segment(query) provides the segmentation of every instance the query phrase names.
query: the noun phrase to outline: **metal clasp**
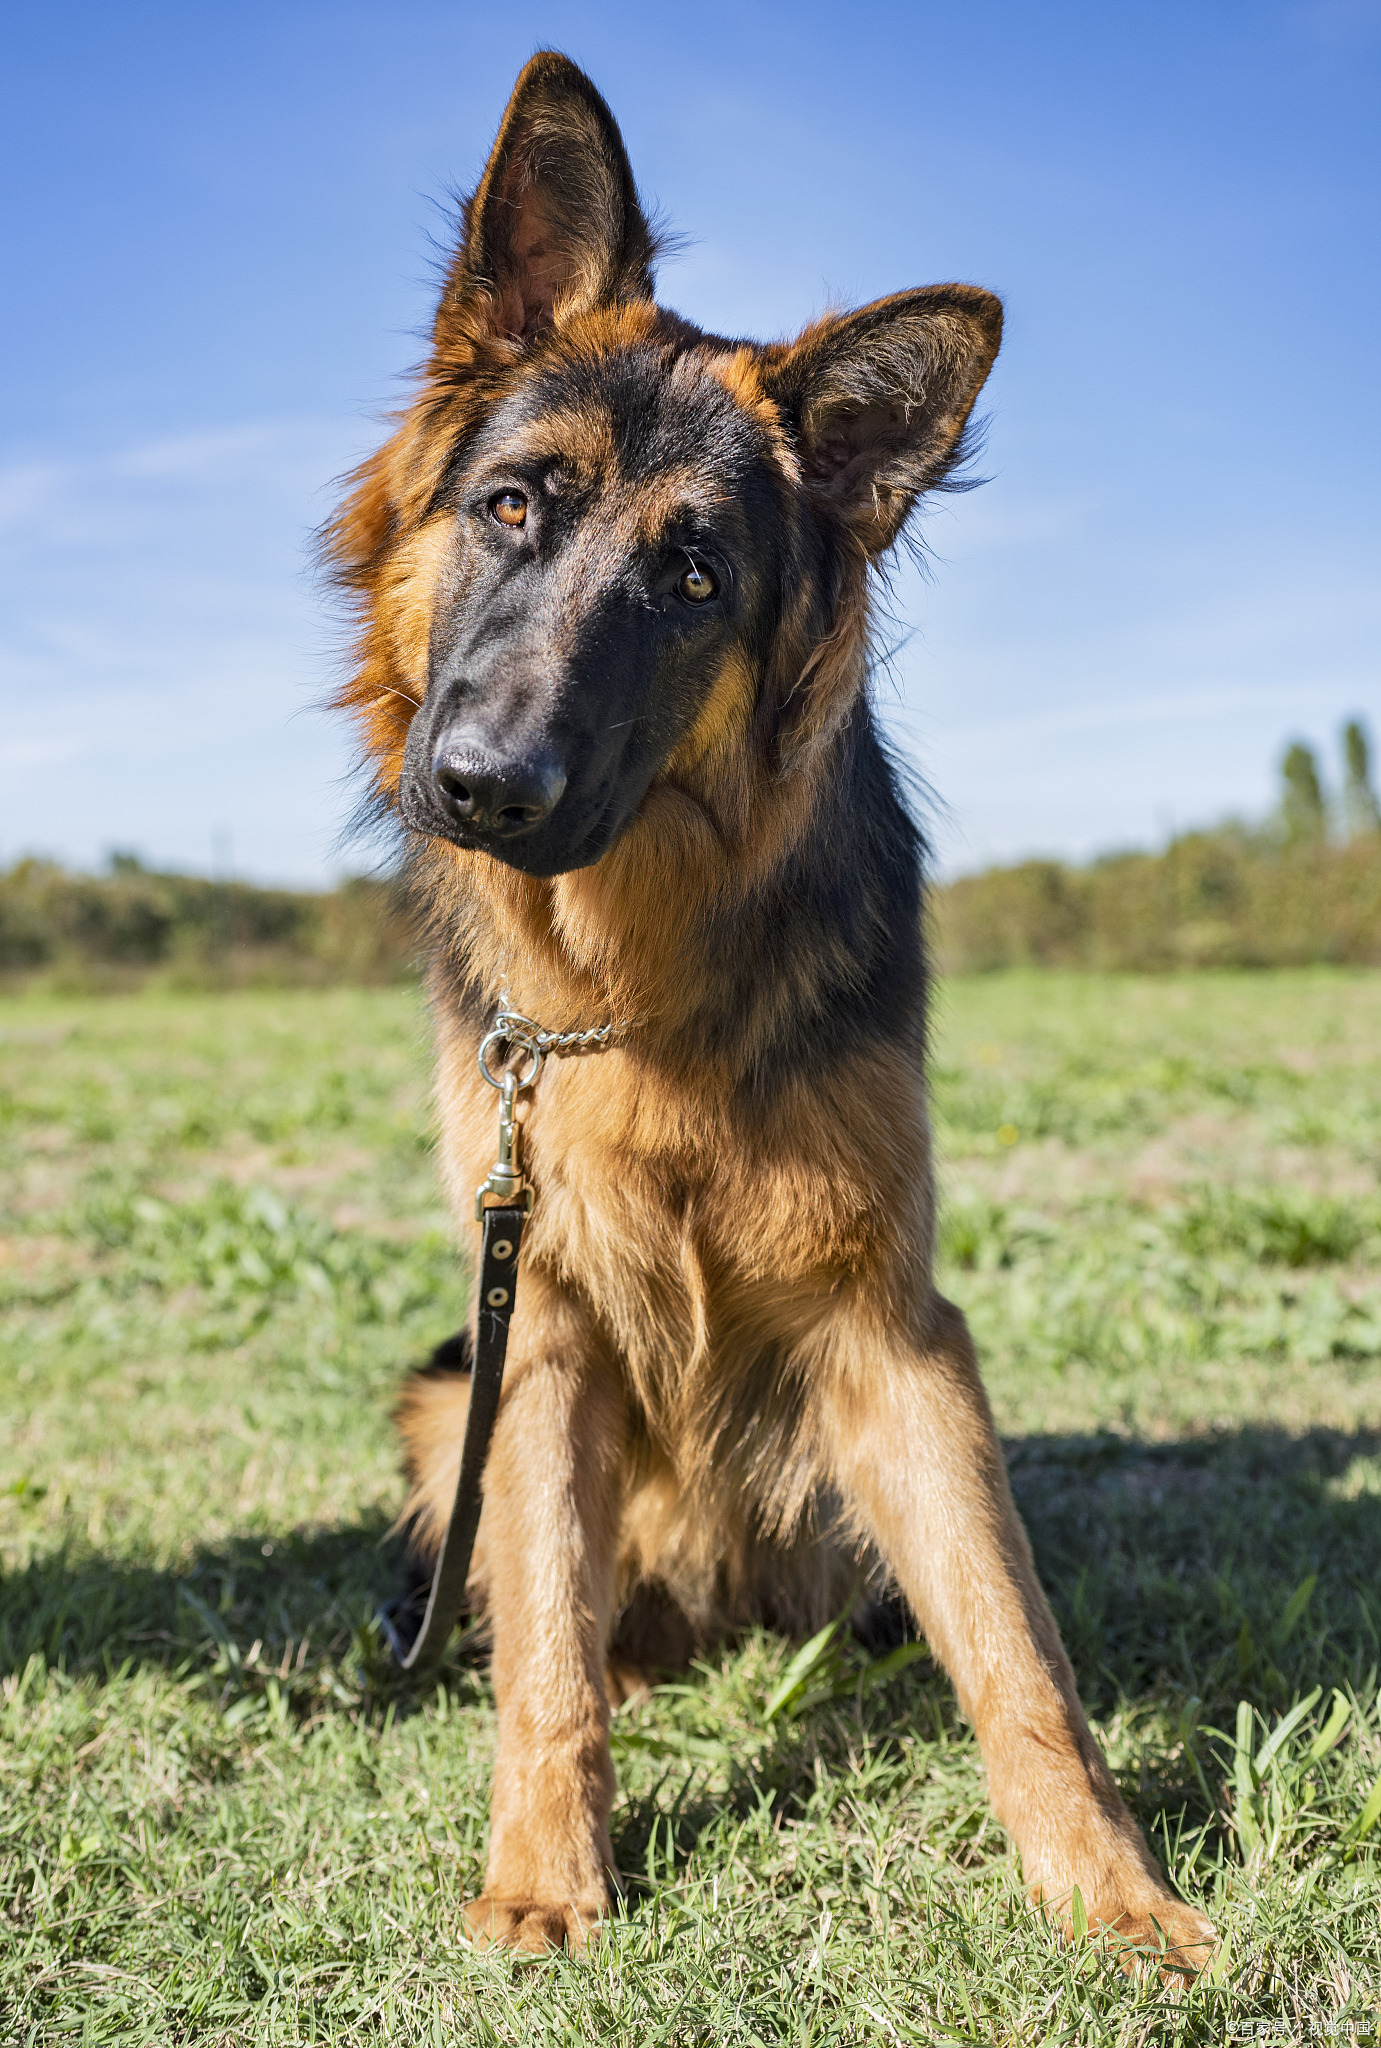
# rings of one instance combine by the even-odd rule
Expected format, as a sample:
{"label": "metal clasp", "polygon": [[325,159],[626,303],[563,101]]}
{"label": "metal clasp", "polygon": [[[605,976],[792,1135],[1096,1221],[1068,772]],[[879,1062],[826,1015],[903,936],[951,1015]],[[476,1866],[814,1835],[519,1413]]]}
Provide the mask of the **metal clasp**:
{"label": "metal clasp", "polygon": [[[532,1086],[540,1073],[544,1053],[533,1040],[496,1027],[487,1034],[479,1047],[478,1064],[485,1081],[500,1093],[498,1156],[475,1194],[475,1220],[482,1220],[487,1204],[510,1206],[520,1204],[530,1215],[534,1198],[532,1189],[526,1184],[519,1160],[521,1130],[516,1119],[516,1096],[519,1090]],[[516,1046],[529,1057],[526,1072],[510,1071],[492,1072],[488,1062],[489,1049],[496,1044]]]}

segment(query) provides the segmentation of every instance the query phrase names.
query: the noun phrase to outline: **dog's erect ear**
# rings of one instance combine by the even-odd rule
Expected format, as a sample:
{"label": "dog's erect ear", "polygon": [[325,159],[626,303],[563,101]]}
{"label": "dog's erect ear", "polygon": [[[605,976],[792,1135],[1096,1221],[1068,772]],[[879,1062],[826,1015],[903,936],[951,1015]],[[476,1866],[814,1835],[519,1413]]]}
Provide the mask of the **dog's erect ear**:
{"label": "dog's erect ear", "polygon": [[437,342],[454,332],[527,341],[561,314],[623,299],[652,297],[655,239],[641,209],[622,139],[607,106],[584,73],[560,53],[542,52],[529,61],[518,80],[481,182],[464,210],[464,238],[449,272],[437,317]]}
{"label": "dog's erect ear", "polygon": [[879,555],[896,539],[918,495],[942,483],[961,457],[963,430],[1000,345],[1003,310],[997,297],[975,286],[948,284],[891,296],[849,315],[821,320],[786,349],[769,351],[762,370],[768,391],[788,415],[809,489],[855,534],[870,558]]}

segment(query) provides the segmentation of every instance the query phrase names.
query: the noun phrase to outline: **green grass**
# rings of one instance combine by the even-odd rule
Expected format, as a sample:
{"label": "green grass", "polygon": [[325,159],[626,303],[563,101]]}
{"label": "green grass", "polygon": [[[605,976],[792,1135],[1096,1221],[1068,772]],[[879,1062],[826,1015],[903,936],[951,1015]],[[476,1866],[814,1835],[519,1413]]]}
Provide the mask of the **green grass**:
{"label": "green grass", "polygon": [[407,990],[9,1001],[0,1024],[0,2042],[206,2042],[1198,2042],[1376,2038],[1381,2007],[1381,1215],[1381,975],[1315,970],[1146,980],[1023,974],[951,984],[938,1003],[936,1067],[947,1286],[971,1314],[1038,1559],[1116,1771],[1163,1858],[1228,1936],[1213,1979],[1179,2000],[1111,1973],[1092,1948],[1062,1949],[1024,1899],[1009,1846],[986,1812],[981,1767],[943,1679],[923,1657],[881,1669],[833,1641],[786,1687],[795,1646],[758,1635],[618,1717],[615,1839],[629,1900],[592,1959],[519,1965],[463,1947],[459,1909],[481,1878],[493,1713],[483,1661],[463,1642],[419,1697],[390,1689],[368,1619],[392,1569],[386,1533],[400,1494],[387,1414],[399,1372],[458,1324],[465,1304],[430,1159],[424,1021]]}

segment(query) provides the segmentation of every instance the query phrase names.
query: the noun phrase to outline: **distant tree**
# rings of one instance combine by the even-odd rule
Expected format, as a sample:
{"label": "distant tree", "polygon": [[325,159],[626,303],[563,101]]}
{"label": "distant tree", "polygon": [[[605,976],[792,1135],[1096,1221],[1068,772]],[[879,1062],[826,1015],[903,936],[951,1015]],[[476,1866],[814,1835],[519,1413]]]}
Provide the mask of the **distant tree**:
{"label": "distant tree", "polygon": [[1366,732],[1360,721],[1353,719],[1345,727],[1342,735],[1345,770],[1343,797],[1343,824],[1350,838],[1381,829],[1381,806],[1371,780],[1369,748]]}
{"label": "distant tree", "polygon": [[1287,750],[1281,763],[1282,789],[1280,816],[1286,842],[1292,844],[1312,843],[1322,839],[1325,831],[1326,813],[1316,760],[1309,745],[1296,741]]}

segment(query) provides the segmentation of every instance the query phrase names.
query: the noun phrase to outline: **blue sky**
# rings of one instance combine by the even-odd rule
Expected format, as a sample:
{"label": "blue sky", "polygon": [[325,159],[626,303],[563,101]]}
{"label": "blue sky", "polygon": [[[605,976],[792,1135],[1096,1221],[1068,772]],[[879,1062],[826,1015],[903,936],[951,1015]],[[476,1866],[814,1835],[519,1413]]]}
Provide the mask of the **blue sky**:
{"label": "blue sky", "polygon": [[959,276],[1004,293],[1009,333],[988,397],[987,485],[930,516],[931,577],[898,577],[899,649],[882,707],[895,738],[938,794],[931,831],[951,870],[1040,850],[1079,855],[1269,803],[1284,741],[1303,734],[1335,765],[1340,721],[1359,711],[1381,742],[1381,512],[1378,508],[1381,6],[1374,0],[1126,6],[915,0],[904,6],[725,6],[185,4],[7,9],[0,62],[7,314],[0,326],[0,689],[0,863],[31,849],[92,865],[114,846],[205,869],[222,834],[243,874],[320,881],[364,861],[337,839],[350,807],[346,740],[315,708],[329,686],[335,633],[306,570],[305,537],[332,502],[329,481],[367,449],[418,351],[447,193],[474,182],[517,69],[536,46],[561,46],[591,71],[621,121],[641,185],[690,240],[662,275],[662,298],[707,326],[770,337],[792,331],[823,304]]}

